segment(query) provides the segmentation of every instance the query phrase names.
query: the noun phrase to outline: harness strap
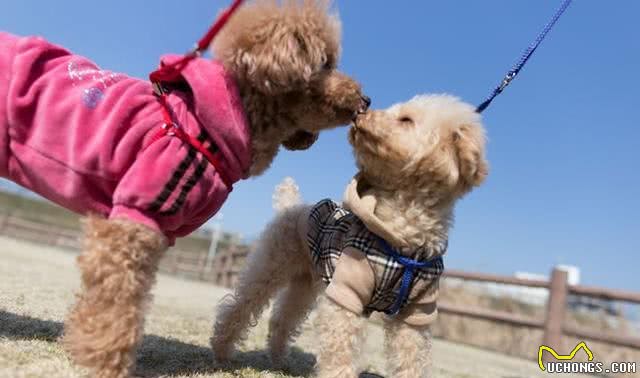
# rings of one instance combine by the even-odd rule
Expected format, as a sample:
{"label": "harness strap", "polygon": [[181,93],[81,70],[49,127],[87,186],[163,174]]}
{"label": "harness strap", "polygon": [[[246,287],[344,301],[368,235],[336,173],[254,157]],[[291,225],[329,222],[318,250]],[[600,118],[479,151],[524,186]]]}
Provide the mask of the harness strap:
{"label": "harness strap", "polygon": [[150,145],[162,138],[166,136],[174,136],[178,138],[183,142],[189,145],[200,153],[213,165],[221,179],[231,192],[233,189],[233,181],[228,177],[223,169],[221,169],[221,163],[220,159],[204,146],[205,145],[196,138],[189,134],[182,128],[173,121],[169,109],[167,102],[167,94],[164,93],[157,97],[161,105],[163,120],[164,123],[160,130],[153,136],[148,145]]}
{"label": "harness strap", "polygon": [[196,138],[189,134],[177,124],[173,120],[167,98],[167,91],[162,83],[174,83],[180,80],[181,73],[190,61],[200,56],[205,49],[209,46],[215,37],[237,9],[242,4],[243,0],[234,0],[231,6],[225,10],[208,31],[198,42],[193,49],[186,54],[180,59],[170,64],[164,64],[158,69],[152,72],[148,77],[151,82],[155,93],[161,106],[162,116],[164,124],[158,132],[152,138],[150,144],[165,136],[175,136],[202,154],[216,170],[223,181],[230,191],[233,189],[233,182],[221,167],[220,159],[212,153]]}
{"label": "harness strap", "polygon": [[416,269],[423,269],[436,267],[438,265],[443,265],[443,260],[442,256],[438,256],[426,261],[418,261],[401,255],[383,239],[379,238],[385,252],[392,257],[394,261],[403,266],[404,270],[399,292],[395,302],[391,308],[385,311],[385,314],[392,316],[397,315],[408,298],[412,281],[413,281]]}

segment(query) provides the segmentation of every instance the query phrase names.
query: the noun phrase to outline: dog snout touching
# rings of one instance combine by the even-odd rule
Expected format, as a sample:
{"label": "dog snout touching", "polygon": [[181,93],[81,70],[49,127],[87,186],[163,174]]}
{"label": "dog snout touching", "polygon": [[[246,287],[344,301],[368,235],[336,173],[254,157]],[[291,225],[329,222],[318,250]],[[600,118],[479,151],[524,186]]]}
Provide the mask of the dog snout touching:
{"label": "dog snout touching", "polygon": [[359,128],[366,119],[369,112],[367,111],[362,111],[364,112],[360,112],[355,116],[354,121],[353,123],[355,128]]}
{"label": "dog snout touching", "polygon": [[370,106],[372,101],[371,100],[368,96],[364,95],[360,95],[360,104],[359,106],[353,115],[353,119],[352,120],[355,124],[360,115],[365,114],[368,110]]}
{"label": "dog snout touching", "polygon": [[363,103],[363,106],[360,108],[359,113],[365,113],[369,108],[372,102],[371,98],[365,95],[363,95],[362,94],[361,99]]}

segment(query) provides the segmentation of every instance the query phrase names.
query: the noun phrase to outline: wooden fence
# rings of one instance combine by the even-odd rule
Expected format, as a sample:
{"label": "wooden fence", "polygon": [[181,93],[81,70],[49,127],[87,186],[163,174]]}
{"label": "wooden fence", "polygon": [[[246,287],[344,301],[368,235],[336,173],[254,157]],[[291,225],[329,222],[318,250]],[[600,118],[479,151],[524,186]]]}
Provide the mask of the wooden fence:
{"label": "wooden fence", "polygon": [[160,269],[163,272],[186,278],[203,281],[210,282],[216,285],[230,288],[234,286],[239,273],[249,252],[249,246],[237,244],[233,244],[223,247],[221,246],[215,256],[209,256],[208,251],[198,251],[175,248],[170,249],[165,257],[161,260]]}
{"label": "wooden fence", "polygon": [[[561,347],[562,336],[569,336],[601,342],[616,346],[640,349],[640,337],[607,333],[566,324],[568,296],[573,295],[611,301],[619,301],[640,304],[640,293],[568,284],[566,271],[554,269],[549,280],[536,280],[450,270],[445,271],[445,277],[474,282],[493,283],[533,288],[543,288],[549,291],[545,317],[541,319],[503,311],[455,306],[445,302],[438,305],[441,313],[458,315],[512,325],[542,329],[544,333],[542,343],[553,348]],[[249,245],[231,244],[220,248],[213,258],[204,250],[191,250],[172,248],[161,262],[160,269],[167,273],[210,282],[221,286],[232,287],[250,250]],[[80,246],[80,229],[65,229],[0,214],[0,234],[55,246],[77,250]]]}
{"label": "wooden fence", "polygon": [[[249,246],[233,243],[227,243],[220,246],[215,256],[209,256],[208,251],[201,248],[186,248],[174,247],[169,250],[160,262],[160,271],[185,278],[210,282],[219,286],[232,287],[249,251]],[[79,225],[75,228],[54,226],[44,223],[13,216],[9,214],[0,214],[0,234],[15,238],[67,249],[78,251],[81,247],[82,234]]]}
{"label": "wooden fence", "polygon": [[494,283],[535,288],[544,288],[549,290],[545,319],[541,319],[500,311],[453,306],[443,303],[437,305],[440,312],[499,322],[517,326],[521,326],[542,329],[544,333],[542,344],[554,348],[560,348],[563,335],[601,342],[616,346],[640,349],[640,337],[607,333],[591,329],[564,324],[567,313],[567,299],[570,294],[612,301],[621,301],[640,305],[640,293],[568,284],[567,272],[556,268],[552,272],[550,281],[525,279],[477,273],[473,273],[451,270],[445,271],[445,277],[455,278],[467,281]]}
{"label": "wooden fence", "polygon": [[70,228],[54,227],[50,225],[21,218],[6,214],[0,214],[0,235],[4,235],[20,239],[26,240],[58,247],[76,250],[80,248],[81,243],[80,232],[79,228],[74,229]]}

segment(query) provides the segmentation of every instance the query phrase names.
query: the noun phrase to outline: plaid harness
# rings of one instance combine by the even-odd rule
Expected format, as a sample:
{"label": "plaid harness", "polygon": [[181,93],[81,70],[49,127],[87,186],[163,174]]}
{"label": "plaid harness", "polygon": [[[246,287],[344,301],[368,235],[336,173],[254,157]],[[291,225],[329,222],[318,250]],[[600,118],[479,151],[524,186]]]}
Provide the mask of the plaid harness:
{"label": "plaid harness", "polygon": [[[375,286],[372,297],[365,308],[365,315],[378,311],[393,315],[420,296],[430,287],[437,282],[444,269],[442,258],[435,258],[431,264],[413,269],[413,275],[410,282],[402,283],[406,268],[394,256],[386,252],[386,242],[368,230],[363,222],[353,213],[339,206],[328,198],[316,204],[310,212],[307,240],[312,256],[312,260],[323,280],[327,285],[331,282],[337,262],[346,248],[352,247],[364,253],[375,275]],[[416,262],[427,261],[420,256],[427,256],[431,255],[440,256],[447,250],[446,242],[428,249],[422,248],[416,251],[414,258]],[[403,285],[409,292],[402,293]]]}

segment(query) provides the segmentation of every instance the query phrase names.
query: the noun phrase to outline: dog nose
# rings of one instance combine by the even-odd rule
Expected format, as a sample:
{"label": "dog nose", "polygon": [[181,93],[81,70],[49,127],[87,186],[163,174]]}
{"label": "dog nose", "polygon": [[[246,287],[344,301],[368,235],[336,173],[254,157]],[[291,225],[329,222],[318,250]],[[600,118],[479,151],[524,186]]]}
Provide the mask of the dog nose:
{"label": "dog nose", "polygon": [[371,100],[368,96],[364,95],[361,95],[361,102],[362,100],[361,106],[356,113],[356,115],[359,114],[365,113],[369,108],[369,107],[371,104]]}
{"label": "dog nose", "polygon": [[366,106],[365,110],[369,108],[372,102],[370,97],[363,95],[362,98]]}

